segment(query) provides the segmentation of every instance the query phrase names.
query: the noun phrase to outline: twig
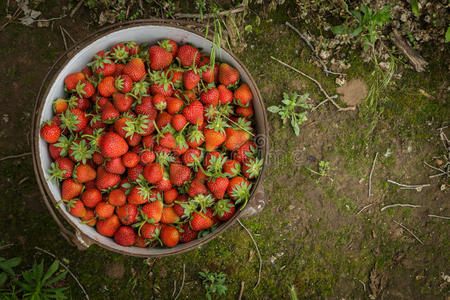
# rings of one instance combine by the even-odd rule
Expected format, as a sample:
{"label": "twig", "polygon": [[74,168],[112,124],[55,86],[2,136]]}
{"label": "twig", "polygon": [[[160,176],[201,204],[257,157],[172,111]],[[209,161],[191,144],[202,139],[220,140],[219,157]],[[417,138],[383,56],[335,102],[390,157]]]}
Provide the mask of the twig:
{"label": "twig", "polygon": [[32,154],[31,152],[27,152],[25,153],[14,155],[7,156],[0,159],[0,161],[3,161],[9,159],[18,158],[30,155]]}
{"label": "twig", "polygon": [[66,51],[68,48],[67,43],[64,32],[63,31],[61,26],[58,27],[60,27],[60,31],[62,36],[65,49]]}
{"label": "twig", "polygon": [[71,11],[70,16],[72,19],[73,17],[78,10],[79,10],[82,5],[84,1],[85,0],[79,0],[79,1],[72,11]]}
{"label": "twig", "polygon": [[371,190],[372,176],[375,166],[378,154],[380,153],[376,152],[375,157],[373,161],[372,167],[369,175],[369,180],[368,195],[369,199],[371,196]]}
{"label": "twig", "polygon": [[62,27],[62,29],[67,36],[71,39],[73,43],[76,43],[76,41],[64,27]]}
{"label": "twig", "polygon": [[5,12],[6,10],[6,15],[8,15],[9,11],[9,6],[10,0],[7,0],[6,3]]}
{"label": "twig", "polygon": [[361,280],[356,278],[353,279],[357,279],[362,285],[364,290],[365,293],[366,291],[366,287],[365,283]]}
{"label": "twig", "polygon": [[435,167],[429,164],[425,161],[424,160],[424,164],[430,168],[436,170],[440,172],[445,172],[445,170]]}
{"label": "twig", "polygon": [[[245,6],[241,6],[233,9],[222,11],[216,14],[212,13],[213,14],[203,14],[203,18],[214,18],[218,16],[221,16],[231,14],[235,14],[243,11],[247,8]],[[201,15],[199,14],[179,13],[173,15],[176,18],[201,18]]]}
{"label": "twig", "polygon": [[185,278],[185,264],[183,264],[183,274],[182,281],[180,289],[178,293],[174,299],[175,300],[178,298],[181,293],[184,286]]}
{"label": "twig", "polygon": [[20,185],[29,179],[29,177],[27,176],[23,178],[18,182],[18,185]]}
{"label": "twig", "polygon": [[426,184],[410,185],[400,183],[393,181],[389,179],[388,178],[387,182],[393,184],[397,185],[401,187],[403,188],[401,189],[414,189],[418,191],[422,191],[420,190],[423,189],[421,188],[430,186],[430,184]]}
{"label": "twig", "polygon": [[359,211],[358,211],[357,215],[358,215],[363,211],[371,206],[375,204],[376,203],[372,203],[370,204],[369,204],[365,206]]}
{"label": "twig", "polygon": [[83,286],[77,278],[69,269],[66,265],[62,263],[60,259],[57,258],[57,256],[44,249],[43,249],[36,246],[34,248],[39,251],[43,252],[51,256],[55,259],[59,261],[60,265],[65,269],[66,269],[71,276],[77,283],[83,292],[86,298],[87,299],[89,300],[89,297],[86,291]]}
{"label": "twig", "polygon": [[326,66],[323,62],[322,60],[317,54],[313,46],[309,40],[296,28],[293,25],[286,21],[285,24],[286,25],[298,34],[303,41],[308,45],[311,50],[312,50],[313,54],[322,66],[323,67],[323,71],[328,75],[328,74],[339,75],[345,75],[347,74],[336,72],[335,72],[328,70]]}
{"label": "twig", "polygon": [[0,28],[0,32],[4,29],[11,23],[15,21],[22,13],[24,11],[22,11],[19,6],[13,14],[12,17],[3,24]]}
{"label": "twig", "polygon": [[254,244],[257,251],[257,253],[259,260],[259,267],[258,278],[257,282],[254,287],[253,289],[257,289],[255,288],[259,285],[260,281],[262,266],[262,260],[260,252],[257,244],[251,233],[243,224],[239,219],[237,219],[238,223],[243,227],[251,238]]}
{"label": "twig", "polygon": [[328,94],[323,88],[321,84],[315,79],[299,70],[279,60],[272,56],[271,55],[271,59],[272,59],[283,65],[300,74],[304,76],[314,82],[325,96],[338,110],[339,111],[343,111],[354,110],[357,108],[353,106],[344,108],[338,105]]}
{"label": "twig", "polygon": [[450,220],[450,217],[436,215],[430,214],[427,216],[431,217],[443,219]]}
{"label": "twig", "polygon": [[389,208],[396,207],[407,207],[416,208],[421,207],[420,205],[404,204],[391,204],[393,205],[388,205],[381,208],[381,212]]}
{"label": "twig", "polygon": [[64,18],[68,15],[63,15],[59,17],[56,17],[48,19],[38,19],[34,21],[36,22],[40,22],[38,21],[44,22],[48,22],[56,20],[59,20]]}
{"label": "twig", "polygon": [[394,222],[406,230],[418,241],[423,245],[424,244],[412,231],[402,224],[397,222],[398,221],[393,220],[393,222]]}
{"label": "twig", "polygon": [[138,4],[140,9],[143,10],[144,9],[142,0],[138,0]]}
{"label": "twig", "polygon": [[238,300],[241,300],[243,295],[245,284],[245,283],[243,280],[241,283],[241,287],[239,295]]}
{"label": "twig", "polygon": [[176,284],[177,286],[176,281],[175,279],[174,281],[174,287],[172,295],[172,299],[175,295],[176,291]]}
{"label": "twig", "polygon": [[5,244],[7,245],[0,246],[0,250],[4,250],[10,248],[14,246],[14,244],[10,243],[12,244]]}
{"label": "twig", "polygon": [[437,174],[431,175],[430,174],[429,178],[433,178],[438,177],[445,175],[450,175],[450,170],[449,172],[445,172]]}

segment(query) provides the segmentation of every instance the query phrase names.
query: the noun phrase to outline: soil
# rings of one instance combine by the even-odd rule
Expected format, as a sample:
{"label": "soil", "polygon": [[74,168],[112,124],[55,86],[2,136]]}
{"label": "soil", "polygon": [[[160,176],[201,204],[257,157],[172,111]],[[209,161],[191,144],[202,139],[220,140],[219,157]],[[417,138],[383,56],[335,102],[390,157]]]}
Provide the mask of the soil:
{"label": "soil", "polygon": [[363,99],[367,97],[368,92],[366,83],[359,79],[352,79],[347,81],[344,85],[336,89],[337,93],[342,94],[342,101],[349,106],[356,106],[360,104]]}
{"label": "soil", "polygon": [[[428,178],[436,172],[424,166],[424,161],[432,163],[438,158],[445,161],[438,129],[449,124],[448,83],[449,71],[444,63],[449,57],[438,57],[431,52],[421,53],[430,64],[427,71],[420,73],[399,69],[403,76],[380,92],[373,104],[360,98],[374,82],[373,64],[362,62],[358,52],[348,52],[351,68],[346,71],[348,77],[362,80],[343,89],[342,105],[358,105],[357,111],[339,112],[328,103],[314,111],[310,111],[298,137],[274,114],[269,114],[271,151],[263,182],[268,202],[261,214],[241,220],[252,233],[259,247],[263,262],[260,285],[254,289],[258,276],[259,262],[252,240],[240,226],[235,226],[206,245],[179,256],[147,259],[122,256],[94,245],[84,252],[72,247],[59,235],[58,228],[43,204],[33,172],[31,156],[0,161],[0,228],[0,245],[15,244],[0,253],[2,257],[22,257],[24,270],[36,260],[44,259],[48,265],[52,258],[34,250],[35,245],[69,261],[68,266],[83,284],[92,299],[127,299],[131,293],[135,298],[167,299],[172,297],[175,279],[178,290],[183,279],[183,265],[186,265],[185,284],[179,299],[201,299],[205,294],[198,272],[205,269],[226,274],[228,290],[225,299],[236,299],[240,293],[241,281],[245,282],[244,298],[249,299],[286,299],[294,289],[299,298],[328,298],[363,299],[367,297],[389,299],[442,299],[449,296],[450,288],[440,273],[449,274],[450,248],[448,236],[448,220],[428,217],[429,213],[449,217],[449,179],[445,177]],[[26,27],[13,22],[0,32],[0,44],[5,45],[0,67],[7,75],[0,77],[2,104],[0,123],[0,149],[1,157],[30,151],[29,135],[34,97],[47,70],[64,50],[59,25],[67,29],[76,41],[99,28],[91,24],[88,10],[82,6],[75,19],[66,18],[55,21],[47,28]],[[271,60],[272,54],[317,79],[332,96],[336,91],[334,76],[327,76],[313,63],[314,59],[296,35],[283,25],[289,18],[285,13],[285,7],[279,6],[275,11],[261,13],[260,23],[251,17],[252,31],[241,34],[249,48],[237,54],[250,71],[260,88],[266,107],[280,104],[283,92],[309,93],[313,104],[323,101],[323,96],[313,83]],[[409,190],[387,183],[387,179],[406,184],[431,184],[420,191]],[[75,281],[68,277],[64,280],[75,300],[84,296]],[[422,206],[417,208],[397,207],[379,211],[384,205],[406,203]],[[377,151],[378,155],[371,182],[372,195],[368,196],[369,175]],[[309,170],[319,172],[319,161],[328,162],[330,168],[320,176]],[[420,238],[422,244],[394,221],[404,225]],[[4,4],[0,4],[0,12],[4,14]],[[450,129],[443,130],[450,137]]]}

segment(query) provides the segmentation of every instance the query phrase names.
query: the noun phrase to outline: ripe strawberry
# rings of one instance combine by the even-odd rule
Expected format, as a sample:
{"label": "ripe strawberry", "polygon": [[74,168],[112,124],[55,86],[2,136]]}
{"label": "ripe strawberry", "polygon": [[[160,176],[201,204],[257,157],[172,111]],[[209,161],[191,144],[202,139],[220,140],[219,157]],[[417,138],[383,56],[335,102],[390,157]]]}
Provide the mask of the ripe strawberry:
{"label": "ripe strawberry", "polygon": [[74,165],[73,161],[68,158],[64,157],[62,158],[60,157],[55,160],[55,162],[51,164],[51,168],[46,171],[51,175],[49,179],[56,178],[57,180],[61,180],[66,179],[72,177],[73,173]]}
{"label": "ripe strawberry", "polygon": [[216,131],[212,129],[207,128],[203,131],[205,138],[205,147],[206,151],[212,151],[218,148],[226,139],[226,135],[220,131]]}
{"label": "ripe strawberry", "polygon": [[139,177],[141,173],[142,175],[144,168],[144,166],[140,164],[139,164],[134,167],[128,169],[127,172],[127,178],[128,178],[130,182],[135,182]]}
{"label": "ripe strawberry", "polygon": [[63,200],[69,200],[79,196],[82,192],[83,186],[81,183],[75,182],[73,179],[69,178],[63,181],[61,189],[61,195]]}
{"label": "ripe strawberry", "polygon": [[126,171],[126,169],[122,161],[121,157],[114,157],[116,158],[111,158],[110,160],[106,162],[105,166],[105,170],[110,173],[117,174],[121,175],[122,174]]}
{"label": "ripe strawberry", "polygon": [[183,105],[183,101],[181,99],[173,97],[166,97],[167,105],[167,112],[172,115],[176,114],[176,113],[180,112]]}
{"label": "ripe strawberry", "polygon": [[96,217],[95,216],[94,210],[87,208],[86,207],[86,212],[84,216],[82,218],[81,216],[82,223],[87,224],[87,225],[92,227],[96,225],[97,221]]}
{"label": "ripe strawberry", "polygon": [[182,204],[188,201],[188,196],[185,194],[181,194],[176,198],[174,206],[174,210],[175,212],[178,216],[183,217],[185,214],[185,210]]}
{"label": "ripe strawberry", "polygon": [[126,61],[129,55],[129,50],[127,46],[122,43],[118,43],[111,47],[110,53],[111,57],[115,59],[117,61]]}
{"label": "ripe strawberry", "polygon": [[159,113],[156,119],[156,126],[159,128],[163,128],[168,124],[170,123],[173,117],[173,116],[164,111]]}
{"label": "ripe strawberry", "polygon": [[247,107],[250,103],[250,102],[253,98],[252,92],[251,91],[249,87],[246,83],[243,83],[241,86],[234,91],[234,95],[235,103],[240,106]]}
{"label": "ripe strawberry", "polygon": [[191,241],[197,238],[198,234],[198,231],[195,231],[191,229],[188,223],[184,223],[181,227],[182,231],[180,231],[180,241],[184,243],[190,242]]}
{"label": "ripe strawberry", "polygon": [[200,94],[200,98],[202,102],[205,106],[211,106],[209,105],[217,106],[217,105],[219,102],[219,93],[218,89],[214,87],[206,91],[204,91]]}
{"label": "ripe strawberry", "polygon": [[262,160],[258,158],[253,158],[248,161],[249,162],[244,163],[242,168],[242,172],[247,179],[253,179],[257,178],[260,173],[262,169],[263,164],[263,160]]}
{"label": "ripe strawberry", "polygon": [[127,168],[131,168],[136,166],[139,163],[140,159],[138,154],[134,152],[126,152],[122,157],[122,161],[123,165]]}
{"label": "ripe strawberry", "polygon": [[178,191],[174,188],[173,188],[169,190],[164,192],[163,199],[164,197],[164,203],[168,204],[172,204],[178,196]]}
{"label": "ripe strawberry", "polygon": [[101,113],[101,118],[103,122],[108,123],[108,124],[113,122],[117,119],[119,118],[120,114],[118,110],[110,103],[108,103],[104,105],[104,106]]}
{"label": "ripe strawberry", "polygon": [[232,128],[228,128],[224,131],[226,131],[226,140],[224,144],[224,145],[228,150],[232,151],[236,150],[240,147],[246,142],[250,139],[250,135],[248,132],[241,130],[237,130]]}
{"label": "ripe strawberry", "polygon": [[94,60],[91,63],[87,64],[91,66],[93,71],[98,75],[105,76],[110,76],[114,74],[116,69],[116,65],[115,64],[108,55],[99,52],[94,56]]}
{"label": "ripe strawberry", "polygon": [[134,245],[136,241],[137,236],[134,230],[134,229],[129,226],[122,226],[115,232],[114,237],[114,241],[118,244],[122,246],[128,247]]}
{"label": "ripe strawberry", "polygon": [[82,80],[78,82],[75,88],[76,92],[77,93],[79,97],[89,98],[94,94],[95,90],[94,86],[87,80]]}
{"label": "ripe strawberry", "polygon": [[[88,99],[79,97],[78,96],[74,96],[68,101],[73,101],[74,103],[74,105],[71,105],[75,108],[77,108],[84,111],[88,110],[91,104],[91,103]],[[69,106],[71,106],[70,104]]]}
{"label": "ripe strawberry", "polygon": [[234,203],[231,201],[226,199],[222,199],[218,201],[217,201],[214,206],[214,215],[221,221],[228,221],[234,214],[236,209]]}
{"label": "ripe strawberry", "polygon": [[217,81],[218,74],[219,70],[219,68],[216,63],[216,65],[214,65],[214,71],[211,71],[211,66],[208,66],[202,73],[202,80],[207,83],[212,83]]}
{"label": "ripe strawberry", "polygon": [[167,105],[167,102],[165,97],[161,94],[155,94],[153,98],[153,105],[156,109],[161,111],[166,109]]}
{"label": "ripe strawberry", "polygon": [[63,151],[63,147],[56,146],[56,142],[55,144],[50,144],[48,145],[49,153],[52,159],[55,160],[61,157],[61,153],[65,153],[61,151]]}
{"label": "ripe strawberry", "polygon": [[247,141],[240,147],[238,149],[234,154],[234,159],[242,163],[248,162],[250,158],[250,156],[254,156],[254,155],[257,151],[256,144],[252,141]]}
{"label": "ripe strawberry", "polygon": [[162,166],[157,163],[152,163],[146,166],[145,167],[143,173],[144,178],[150,183],[154,184],[161,180],[163,177],[164,170]]}
{"label": "ripe strawberry", "polygon": [[188,181],[191,176],[191,172],[189,168],[186,166],[179,164],[172,163],[170,166],[170,180],[172,184],[177,185],[182,185],[186,182]]}
{"label": "ripe strawberry", "polygon": [[83,73],[86,77],[90,77],[92,76],[92,72],[91,68],[87,67],[86,67],[82,69],[81,73]]}
{"label": "ripe strawberry", "polygon": [[175,212],[172,206],[167,206],[163,208],[160,222],[164,224],[170,224],[175,223],[179,221],[179,217]]}
{"label": "ripe strawberry", "polygon": [[87,188],[83,193],[81,197],[81,199],[86,207],[90,208],[94,208],[102,199],[102,196],[99,190],[95,188]]}
{"label": "ripe strawberry", "polygon": [[123,93],[127,93],[131,91],[133,87],[133,82],[131,78],[127,75],[120,75],[115,78],[115,87],[119,92]]}
{"label": "ripe strawberry", "polygon": [[137,235],[136,239],[135,246],[141,248],[145,248],[149,246],[150,244],[150,242],[146,240],[146,239],[141,236]]}
{"label": "ripe strawberry", "polygon": [[185,87],[187,90],[191,90],[195,88],[198,84],[200,81],[200,76],[193,70],[188,70],[183,73],[183,83]]}
{"label": "ripe strawberry", "polygon": [[199,212],[194,212],[190,221],[190,225],[193,230],[198,231],[206,229],[212,226],[212,221],[205,213]]}
{"label": "ripe strawberry", "polygon": [[114,206],[106,202],[101,201],[96,205],[95,210],[96,215],[101,219],[105,219],[110,217],[113,215],[114,211]]}
{"label": "ripe strawberry", "polygon": [[236,69],[225,63],[221,63],[219,67],[219,82],[225,86],[229,86],[234,84],[239,81],[239,73]]}
{"label": "ripe strawberry", "polygon": [[144,149],[140,154],[140,161],[143,165],[147,165],[155,161],[156,156],[154,152],[153,151],[148,149]]}
{"label": "ripe strawberry", "polygon": [[45,121],[47,122],[44,122],[41,128],[40,133],[41,137],[48,143],[52,144],[57,142],[61,134],[61,130],[54,122],[50,121]]}
{"label": "ripe strawberry", "polygon": [[109,158],[119,157],[128,152],[128,145],[124,139],[120,136],[117,134],[113,132],[109,132],[104,135],[100,145],[101,152],[104,157]]}
{"label": "ripe strawberry", "polygon": [[194,179],[191,184],[189,189],[188,193],[191,198],[193,198],[198,195],[203,194],[201,195],[205,195],[209,192],[208,191],[206,187],[200,180],[196,179]]}
{"label": "ripe strawberry", "polygon": [[213,226],[219,223],[219,219],[214,215],[214,212],[212,208],[208,207],[206,211],[206,216],[208,216],[212,221],[212,226]]}
{"label": "ripe strawberry", "polygon": [[105,158],[99,153],[98,152],[94,152],[92,155],[92,160],[97,166],[102,164],[105,160]]}
{"label": "ripe strawberry", "polygon": [[88,164],[78,164],[74,169],[73,174],[73,178],[79,182],[84,183],[95,179],[97,175],[96,173],[97,173],[95,169],[93,168]]}
{"label": "ripe strawberry", "polygon": [[69,213],[74,216],[79,218],[84,217],[86,213],[86,209],[82,201],[77,199],[73,199],[69,201],[68,201],[67,205],[69,209]]}
{"label": "ripe strawberry", "polygon": [[80,72],[76,72],[78,73],[73,73],[66,76],[65,81],[64,79],[65,85],[68,91],[74,91],[78,83],[86,78],[84,74]]}
{"label": "ripe strawberry", "polygon": [[116,208],[116,214],[123,225],[129,225],[133,224],[137,222],[138,210],[136,205],[128,204],[123,205],[123,206]]}
{"label": "ripe strawberry", "polygon": [[81,110],[77,108],[75,108],[65,112],[65,113],[60,115],[61,125],[62,130],[67,129],[73,132],[79,132],[83,131],[86,127],[89,121],[87,117],[86,118],[86,113]]}
{"label": "ripe strawberry", "polygon": [[160,70],[165,68],[169,66],[173,59],[173,57],[171,53],[162,47],[158,46],[154,45],[156,46],[151,46],[148,51],[149,58],[150,62],[150,68],[153,70]]}
{"label": "ripe strawberry", "polygon": [[247,180],[240,176],[236,177],[232,178],[229,183],[227,190],[227,193],[230,197],[237,204],[243,201],[244,201],[244,206],[248,200],[251,185]]}
{"label": "ripe strawberry", "polygon": [[224,85],[222,84],[218,86],[219,96],[219,100],[221,104],[224,104],[231,103],[233,99],[233,92],[232,92]]}
{"label": "ripe strawberry", "polygon": [[129,51],[129,55],[132,56],[134,56],[140,54],[140,46],[136,42],[130,41],[128,42],[125,43],[125,44]]}
{"label": "ripe strawberry", "polygon": [[135,82],[140,81],[146,74],[145,66],[143,61],[139,58],[133,58],[126,64],[123,70],[123,74],[127,75]]}
{"label": "ripe strawberry", "polygon": [[152,223],[146,223],[141,227],[140,232],[140,234],[143,238],[152,240],[159,236],[160,228],[158,223],[158,226]]}
{"label": "ripe strawberry", "polygon": [[134,100],[131,96],[117,92],[113,94],[113,103],[116,108],[119,112],[127,112],[131,107],[134,101]]}
{"label": "ripe strawberry", "polygon": [[105,190],[109,188],[111,188],[117,185],[120,181],[120,176],[116,174],[113,174],[108,172],[101,166],[99,166],[97,170],[96,187],[100,190]]}
{"label": "ripe strawberry", "polygon": [[57,98],[53,103],[53,110],[55,114],[59,114],[64,112],[68,109],[69,105],[68,106],[68,101],[62,98]]}
{"label": "ripe strawberry", "polygon": [[176,147],[176,143],[174,138],[172,134],[169,132],[165,133],[163,133],[159,139],[158,144],[162,146],[167,148],[172,149]]}
{"label": "ripe strawberry", "polygon": [[198,65],[200,58],[201,55],[198,49],[190,45],[185,44],[185,45],[180,46],[178,50],[177,57],[183,67],[189,67],[194,65]]}
{"label": "ripe strawberry", "polygon": [[127,197],[126,197],[125,193],[122,189],[118,188],[119,189],[113,189],[109,194],[107,197],[107,201],[111,204],[117,207],[123,206],[126,202]]}
{"label": "ripe strawberry", "polygon": [[158,42],[158,45],[166,50],[171,53],[172,57],[175,58],[177,54],[178,50],[178,45],[175,41],[167,39]]}
{"label": "ripe strawberry", "polygon": [[187,123],[187,121],[184,115],[180,114],[175,114],[171,120],[171,124],[173,128],[177,131],[181,131],[184,128]]}
{"label": "ripe strawberry", "polygon": [[157,189],[162,192],[167,191],[171,189],[172,189],[172,184],[168,178],[167,179],[167,174],[164,174],[163,178],[159,181],[156,184]]}
{"label": "ripe strawberry", "polygon": [[162,241],[164,245],[168,247],[172,247],[176,246],[179,242],[179,231],[175,227],[166,225],[168,226],[166,226],[162,227],[160,234],[161,241]]}
{"label": "ripe strawberry", "polygon": [[163,207],[163,203],[157,200],[150,203],[145,204],[142,208],[142,213],[143,217],[153,221],[153,223],[158,223],[161,219]]}
{"label": "ripe strawberry", "polygon": [[149,194],[148,190],[138,185],[133,187],[128,195],[128,196],[127,200],[129,204],[138,205],[146,203],[149,201]]}
{"label": "ripe strawberry", "polygon": [[173,89],[171,82],[166,79],[161,79],[164,81],[157,81],[152,84],[151,84],[150,88],[153,95],[160,94],[164,96],[164,97],[168,97],[172,96],[174,92]]}
{"label": "ripe strawberry", "polygon": [[101,95],[104,97],[111,97],[115,92],[116,94],[117,90],[115,86],[115,81],[114,77],[110,76],[106,76],[108,77],[105,77],[99,82],[98,87],[97,87],[100,94]]}
{"label": "ripe strawberry", "polygon": [[252,106],[250,104],[248,107],[244,107],[238,106],[235,108],[235,113],[236,115],[241,117],[250,118],[254,115],[254,111]]}
{"label": "ripe strawberry", "polygon": [[184,164],[190,167],[192,167],[194,164],[195,160],[199,160],[201,156],[201,151],[198,149],[194,149],[190,148],[192,149],[188,149],[181,157]]}
{"label": "ripe strawberry", "polygon": [[183,114],[188,122],[195,125],[201,126],[203,123],[204,119],[203,112],[204,108],[201,102],[197,100],[191,102],[188,106],[183,109]]}
{"label": "ripe strawberry", "polygon": [[141,103],[137,104],[134,109],[137,114],[140,114],[147,115],[150,120],[152,120],[156,119],[157,114],[157,110],[154,108],[153,103],[153,98],[150,96],[146,97],[142,97],[141,99]]}
{"label": "ripe strawberry", "polygon": [[112,237],[118,229],[120,227],[120,223],[119,219],[116,215],[112,215],[112,216],[104,220],[98,220],[97,224],[96,225],[97,232],[105,236]]}
{"label": "ripe strawberry", "polygon": [[229,182],[228,178],[224,177],[217,177],[219,178],[212,179],[212,178],[207,181],[207,186],[210,191],[214,194],[215,198],[220,199],[222,199],[224,196],[229,184]]}
{"label": "ripe strawberry", "polygon": [[240,173],[241,167],[240,163],[236,160],[231,159],[227,159],[223,166],[223,171],[224,175],[228,175],[229,177],[233,177]]}

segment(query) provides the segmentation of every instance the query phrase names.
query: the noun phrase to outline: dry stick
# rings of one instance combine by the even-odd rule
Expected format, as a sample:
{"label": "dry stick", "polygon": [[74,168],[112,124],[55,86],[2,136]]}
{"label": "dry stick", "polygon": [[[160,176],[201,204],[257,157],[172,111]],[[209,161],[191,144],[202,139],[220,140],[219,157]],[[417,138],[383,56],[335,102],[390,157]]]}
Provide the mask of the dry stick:
{"label": "dry stick", "polygon": [[5,244],[7,245],[0,246],[0,250],[4,250],[10,248],[14,246],[14,244]]}
{"label": "dry stick", "polygon": [[445,175],[450,175],[450,172],[444,170],[440,168],[435,167],[429,164],[425,161],[424,160],[424,164],[430,168],[440,172],[442,172],[437,174],[431,175],[430,174],[429,178],[439,177]]}
{"label": "dry stick", "polygon": [[424,243],[410,230],[405,226],[403,224],[396,222],[398,221],[393,220],[393,222],[394,222],[406,230],[418,241],[423,245]]}
{"label": "dry stick", "polygon": [[329,71],[326,66],[321,59],[316,53],[314,48],[308,39],[296,28],[288,22],[286,20],[285,25],[286,25],[298,34],[303,41],[307,44],[312,51],[314,55],[322,66],[323,67],[323,71],[327,74],[340,75],[345,75],[347,74],[337,72]]}
{"label": "dry stick", "polygon": [[10,19],[3,24],[0,28],[0,32],[5,28],[11,23],[15,21],[15,19],[16,19],[21,15],[23,11],[22,11],[19,6],[13,14],[11,18],[12,19]]}
{"label": "dry stick", "polygon": [[6,160],[9,159],[18,158],[30,155],[32,154],[31,152],[27,152],[25,153],[14,155],[7,156],[0,159],[0,161]]}
{"label": "dry stick", "polygon": [[304,76],[314,82],[325,96],[338,110],[339,111],[343,111],[354,110],[357,108],[353,106],[344,108],[339,106],[327,93],[323,88],[321,84],[315,79],[299,70],[283,62],[272,56],[271,55],[271,59],[272,59],[283,65],[300,74]]}
{"label": "dry stick", "polygon": [[[222,11],[216,14],[203,14],[203,18],[214,18],[218,16],[221,16],[231,14],[235,14],[243,11],[247,8],[245,6],[242,6],[229,10]],[[198,14],[178,13],[173,15],[176,18],[201,18],[201,16],[202,15]]]}
{"label": "dry stick", "polygon": [[174,280],[174,287],[172,295],[172,299],[175,295],[176,291],[176,280]]}
{"label": "dry stick", "polygon": [[[330,100],[326,98],[326,99],[319,103],[318,105],[311,109],[311,111],[314,111],[315,110],[323,104],[329,101]],[[336,95],[332,96],[329,96],[334,99],[338,98],[338,96]]]}
{"label": "dry stick", "polygon": [[423,187],[427,187],[431,185],[430,184],[426,184],[410,185],[400,183],[393,181],[389,179],[388,178],[387,182],[393,184],[397,185],[403,188],[404,189],[417,189],[415,190],[422,189]]}
{"label": "dry stick", "polygon": [[380,209],[381,212],[389,208],[396,207],[407,207],[416,208],[421,207],[420,205],[406,204],[391,204],[393,205],[388,205],[383,207],[383,208]]}
{"label": "dry stick", "polygon": [[368,195],[369,199],[371,196],[371,188],[372,176],[375,166],[378,154],[380,153],[376,152],[375,158],[374,158],[371,170],[369,176],[369,180]]}
{"label": "dry stick", "polygon": [[142,0],[138,0],[138,4],[140,9],[143,10],[144,9]]}
{"label": "dry stick", "polygon": [[174,299],[175,300],[178,298],[181,293],[182,290],[184,286],[185,278],[185,264],[183,264],[183,272],[182,283],[180,289],[178,293]]}
{"label": "dry stick", "polygon": [[239,295],[238,300],[241,300],[243,295],[245,284],[245,283],[243,280],[241,283],[241,287]]}
{"label": "dry stick", "polygon": [[258,259],[259,257],[259,267],[258,278],[257,282],[254,287],[253,289],[257,289],[255,288],[259,285],[260,281],[262,266],[262,260],[260,252],[258,246],[251,233],[243,224],[239,219],[237,219],[238,223],[243,227],[251,238],[254,244],[257,251]]}
{"label": "dry stick", "polygon": [[76,43],[76,41],[64,27],[62,27],[62,29],[65,33],[72,41],[74,43]]}
{"label": "dry stick", "polygon": [[376,203],[372,203],[370,204],[369,204],[363,207],[357,214],[358,215],[363,211],[371,206],[375,204]]}
{"label": "dry stick", "polygon": [[431,217],[443,219],[450,220],[450,217],[436,215],[430,214],[427,216]]}
{"label": "dry stick", "polygon": [[79,1],[70,14],[70,17],[73,18],[73,17],[78,10],[79,10],[82,5],[84,1],[85,0],[79,0]]}
{"label": "dry stick", "polygon": [[57,258],[57,256],[44,249],[43,249],[36,246],[34,248],[39,251],[43,252],[51,256],[55,259],[59,261],[60,265],[65,269],[67,270],[67,271],[71,276],[77,283],[85,295],[86,299],[90,300],[89,299],[89,297],[86,291],[80,282],[77,278],[69,269],[66,265],[62,263],[60,259]]}
{"label": "dry stick", "polygon": [[60,31],[62,36],[65,49],[66,51],[68,48],[67,43],[64,32],[63,31],[61,26],[58,27],[60,27]]}

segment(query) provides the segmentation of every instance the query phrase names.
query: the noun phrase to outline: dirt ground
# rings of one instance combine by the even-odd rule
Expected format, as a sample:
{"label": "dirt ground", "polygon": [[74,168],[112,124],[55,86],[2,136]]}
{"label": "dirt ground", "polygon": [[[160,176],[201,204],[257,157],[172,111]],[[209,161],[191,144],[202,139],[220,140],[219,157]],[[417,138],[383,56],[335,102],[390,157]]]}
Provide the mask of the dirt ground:
{"label": "dirt ground", "polygon": [[[0,245],[13,244],[10,248],[1,250],[0,257],[22,256],[26,264],[43,258],[48,262],[52,259],[33,247],[45,248],[66,261],[70,269],[80,280],[92,299],[172,299],[175,280],[180,287],[183,275],[182,268],[186,265],[185,284],[179,299],[201,299],[204,295],[198,272],[205,269],[226,273],[228,290],[225,299],[236,299],[245,281],[244,299],[274,299],[289,298],[291,288],[295,290],[299,298],[379,299],[445,299],[450,297],[450,283],[442,277],[450,274],[449,220],[428,215],[450,216],[449,179],[443,176],[428,178],[436,172],[424,165],[425,161],[437,167],[445,151],[437,129],[449,125],[450,107],[448,100],[448,57],[434,57],[431,44],[429,50],[422,55],[431,63],[426,71],[420,74],[399,65],[397,72],[403,76],[393,82],[370,102],[364,98],[355,111],[339,112],[329,103],[310,113],[298,137],[273,114],[269,114],[271,151],[269,165],[265,172],[264,186],[269,201],[263,212],[242,221],[252,232],[261,252],[263,262],[260,285],[255,289],[260,264],[250,236],[238,225],[203,247],[178,256],[147,260],[119,255],[94,245],[84,252],[72,247],[59,235],[58,228],[44,205],[35,179],[30,155],[0,161],[0,232]],[[0,94],[2,101],[0,112],[0,157],[31,152],[29,137],[34,100],[42,80],[50,65],[65,51],[58,25],[67,29],[76,41],[99,28],[90,23],[86,9],[82,8],[76,18],[64,18],[45,28],[29,27],[13,23],[0,32],[1,60]],[[314,84],[270,59],[272,55],[313,76],[334,96],[336,87],[333,76],[327,77],[312,61],[309,51],[296,34],[283,25],[286,17],[281,6],[253,26],[253,31],[244,35],[247,47],[243,52],[235,51],[251,72],[259,87],[267,107],[279,103],[283,92],[309,93],[315,105],[324,99]],[[357,53],[350,52],[348,58],[352,65],[346,77],[360,79],[366,83],[369,91],[374,84],[373,64],[362,63]],[[72,299],[82,299],[83,295],[75,282],[68,276],[65,280]],[[430,184],[420,190],[406,190],[387,182],[388,179],[405,184]],[[317,171],[320,160],[328,163],[330,167],[322,177],[313,173],[308,168]],[[368,196],[369,176],[376,153],[378,153],[371,180],[372,196]],[[380,210],[390,204],[410,204],[421,207],[393,207]],[[59,15],[58,7],[53,7],[44,16]],[[3,2],[0,6],[2,20],[5,12]],[[450,138],[450,127],[442,130]]]}

